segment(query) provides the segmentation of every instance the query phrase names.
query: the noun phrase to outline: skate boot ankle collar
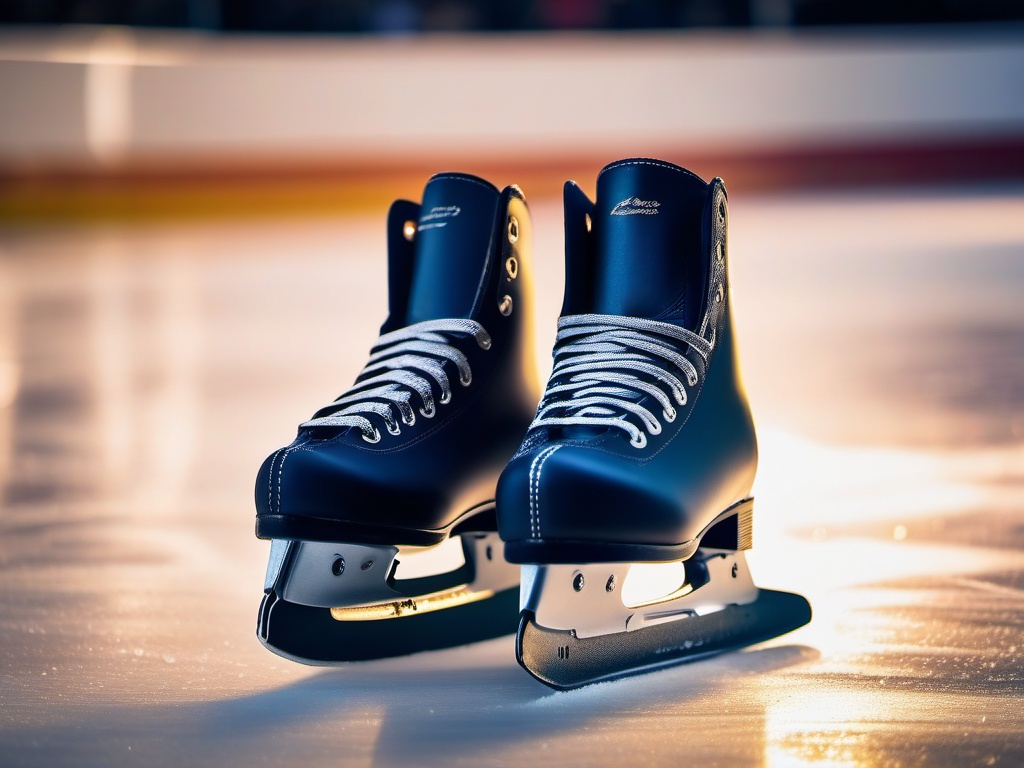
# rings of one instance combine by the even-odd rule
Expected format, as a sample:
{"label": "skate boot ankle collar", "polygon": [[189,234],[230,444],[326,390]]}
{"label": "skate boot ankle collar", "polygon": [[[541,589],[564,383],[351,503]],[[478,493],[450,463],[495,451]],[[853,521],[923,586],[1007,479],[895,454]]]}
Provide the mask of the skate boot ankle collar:
{"label": "skate boot ankle collar", "polygon": [[445,318],[467,318],[471,316],[486,265],[500,197],[499,191],[488,182],[468,174],[446,173],[433,176],[426,185],[419,217],[415,225],[415,263],[409,295],[406,322],[410,325],[424,321]]}
{"label": "skate boot ankle collar", "polygon": [[594,313],[664,319],[694,330],[699,320],[704,288],[704,276],[698,256],[701,248],[701,217],[708,185],[689,171],[667,162],[639,158],[620,161],[606,166],[599,175],[593,229],[593,293],[590,311]]}

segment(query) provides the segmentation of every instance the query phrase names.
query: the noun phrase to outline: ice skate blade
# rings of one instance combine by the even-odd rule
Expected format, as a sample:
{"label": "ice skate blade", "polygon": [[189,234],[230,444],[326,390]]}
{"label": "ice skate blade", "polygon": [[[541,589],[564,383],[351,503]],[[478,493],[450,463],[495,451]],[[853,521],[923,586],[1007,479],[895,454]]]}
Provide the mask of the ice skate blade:
{"label": "ice skate blade", "polygon": [[475,602],[492,598],[494,594],[493,590],[473,590],[466,587],[459,587],[454,589],[389,602],[347,607],[334,607],[330,609],[332,618],[338,621],[371,621],[391,619],[414,614],[423,614],[443,610],[448,610]]}
{"label": "ice skate blade", "polygon": [[743,605],[730,605],[714,612],[645,626],[634,631],[623,631],[579,639],[573,630],[554,630],[538,625],[532,611],[522,610],[516,641],[516,657],[521,666],[539,681],[557,690],[566,690],[695,660],[762,642],[794,630],[810,621],[811,609],[806,599],[797,594],[760,589],[754,601]]}
{"label": "ice skate blade", "polygon": [[330,609],[300,605],[282,600],[272,591],[265,595],[260,610],[257,634],[262,644],[275,654],[296,662],[314,666],[332,666],[347,663],[387,658],[465,645],[514,633],[517,625],[518,589],[512,588],[495,593],[489,598],[442,610],[375,621],[339,621],[333,618]]}
{"label": "ice skate blade", "polygon": [[277,654],[301,663],[323,665],[396,656],[468,643],[512,633],[516,627],[519,568],[502,560],[497,533],[468,533],[449,543],[457,549],[461,543],[461,565],[437,573],[423,574],[421,560],[411,578],[395,578],[401,572],[399,559],[404,557],[403,565],[413,562],[413,556],[394,547],[274,540],[268,567],[264,597],[259,614],[257,632],[262,643]]}

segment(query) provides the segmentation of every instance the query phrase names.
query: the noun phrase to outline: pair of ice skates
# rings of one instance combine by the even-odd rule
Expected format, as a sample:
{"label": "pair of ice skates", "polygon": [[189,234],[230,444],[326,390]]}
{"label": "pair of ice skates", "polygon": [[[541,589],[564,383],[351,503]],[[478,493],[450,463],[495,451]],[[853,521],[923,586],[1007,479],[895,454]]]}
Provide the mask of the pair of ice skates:
{"label": "pair of ice skates", "polygon": [[389,316],[366,365],[349,390],[301,424],[296,439],[263,462],[256,484],[257,536],[273,540],[257,634],[268,648],[295,661],[326,665],[459,645],[516,631],[516,658],[532,675],[552,687],[565,689],[748,645],[792,630],[810,620],[810,606],[801,596],[755,588],[742,553],[751,546],[756,439],[736,360],[727,272],[727,194],[720,178],[708,184],[677,165],[634,158],[611,164],[598,176],[596,204],[572,182],[565,184],[566,286],[549,381],[539,403],[528,328],[531,224],[525,200],[516,186],[500,191],[472,175],[442,174],[429,179],[421,204],[395,201],[388,216]]}

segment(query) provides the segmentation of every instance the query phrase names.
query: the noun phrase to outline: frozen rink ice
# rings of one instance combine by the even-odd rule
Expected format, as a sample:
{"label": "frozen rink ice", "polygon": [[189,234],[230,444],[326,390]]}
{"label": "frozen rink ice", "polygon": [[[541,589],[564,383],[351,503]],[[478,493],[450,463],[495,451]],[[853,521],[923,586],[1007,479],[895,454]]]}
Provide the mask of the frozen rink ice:
{"label": "frozen rink ice", "polygon": [[[519,765],[1009,766],[1024,764],[1024,187],[1016,186],[732,197],[732,263],[742,360],[762,443],[752,568],[759,584],[805,593],[816,612],[811,625],[762,647],[561,695],[533,682],[513,661],[512,636],[465,648],[325,670],[297,666],[265,651],[253,634],[268,545],[253,538],[252,486],[257,466],[320,403],[344,390],[363,362],[385,312],[384,211],[338,218],[14,227],[0,229],[0,758],[5,766],[294,766]],[[538,364],[546,367],[561,294],[561,210],[557,200],[535,200]]]}

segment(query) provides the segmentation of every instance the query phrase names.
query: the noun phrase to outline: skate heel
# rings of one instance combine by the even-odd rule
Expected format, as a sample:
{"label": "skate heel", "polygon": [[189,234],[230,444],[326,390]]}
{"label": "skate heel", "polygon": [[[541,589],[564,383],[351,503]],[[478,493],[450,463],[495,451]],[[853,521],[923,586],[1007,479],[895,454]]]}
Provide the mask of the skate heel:
{"label": "skate heel", "polygon": [[752,549],[753,541],[752,537],[753,529],[753,497],[740,502],[727,510],[724,517],[712,525],[701,538],[700,547],[738,551],[744,551]]}

